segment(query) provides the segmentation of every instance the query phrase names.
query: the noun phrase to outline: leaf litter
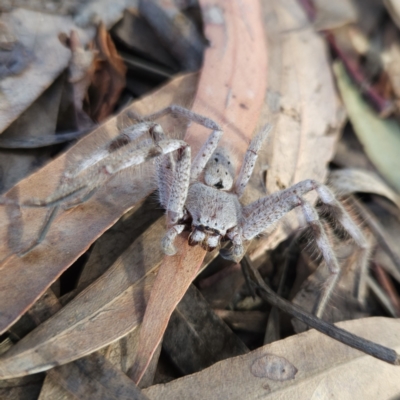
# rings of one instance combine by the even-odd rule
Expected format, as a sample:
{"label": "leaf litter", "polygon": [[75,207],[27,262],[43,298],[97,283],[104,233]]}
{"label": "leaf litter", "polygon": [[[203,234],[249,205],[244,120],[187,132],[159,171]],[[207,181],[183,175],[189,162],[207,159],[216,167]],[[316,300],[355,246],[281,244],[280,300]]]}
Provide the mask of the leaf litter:
{"label": "leaf litter", "polygon": [[[3,378],[15,377],[65,364],[49,370],[40,394],[41,399],[85,397],[94,393],[99,397],[156,398],[159,388],[173,387],[170,398],[186,398],[196,386],[179,386],[187,378],[174,381],[178,386],[154,386],[143,394],[128,377],[137,380],[150,365],[139,386],[146,387],[204,369],[206,380],[198,380],[197,394],[202,398],[214,398],[221,393],[217,373],[205,374],[210,369],[233,363],[237,356],[262,345],[268,315],[280,315],[246,285],[239,269],[210,254],[201,268],[202,250],[186,248],[184,239],[181,245],[182,255],[164,259],[159,244],[166,225],[154,200],[141,200],[155,188],[150,165],[116,178],[85,204],[60,214],[52,225],[43,243],[22,258],[16,254],[34,240],[43,223],[46,210],[17,208],[10,203],[2,208],[2,241],[4,259],[1,268],[5,316],[1,321],[4,331],[16,344],[0,357],[0,370]],[[112,91],[115,95],[112,106],[102,100],[98,104],[107,111],[91,115],[83,122],[92,124],[112,115],[118,115],[101,124],[95,131],[48,165],[15,186],[6,196],[19,202],[34,197],[42,198],[53,192],[66,165],[85,158],[90,151],[133,121],[129,109],[142,116],[176,102],[214,119],[224,126],[224,145],[233,147],[240,160],[254,130],[270,121],[275,128],[259,161],[245,201],[291,185],[305,178],[326,179],[344,117],[326,53],[327,44],[316,34],[296,1],[263,3],[263,10],[248,15],[235,4],[201,1],[205,33],[212,46],[205,50],[202,74],[176,78],[164,88],[120,111],[140,93],[164,80],[180,68],[195,69],[205,41],[199,39],[198,13],[180,4],[151,2],[141,15],[134,6],[125,12],[125,28],[114,29],[107,41],[114,41],[127,68],[126,81]],[[356,155],[367,170],[334,170],[330,172],[331,184],[345,196],[361,193],[366,211],[378,215],[378,222],[361,224],[370,232],[373,248],[373,263],[380,263],[365,278],[369,285],[362,298],[362,307],[352,299],[351,289],[336,293],[342,300],[332,321],[389,313],[395,308],[397,285],[390,285],[390,279],[399,277],[395,246],[386,236],[387,226],[379,221],[384,212],[398,220],[398,192],[387,170],[369,154],[372,164],[361,149]],[[302,343],[301,334],[287,338],[294,343],[285,354],[274,348],[261,358],[255,349],[251,365],[241,360],[237,363],[263,382],[253,387],[273,397],[279,381],[291,395],[335,392],[339,382],[351,375],[346,368],[339,368],[316,386],[303,383],[303,374],[311,373],[316,349],[330,349],[326,341],[350,352],[355,352],[318,334],[308,345],[310,351],[297,362],[295,356]],[[279,254],[302,226],[293,215],[273,232],[254,241],[249,248],[249,253],[263,276],[275,286],[280,275],[283,295],[292,298],[308,273],[325,268],[310,250],[283,275],[282,268],[288,253]],[[319,22],[315,26],[338,37],[338,31],[358,22],[353,6],[344,1],[333,10],[321,0],[318,4]],[[77,102],[63,85],[56,127],[70,114],[76,129],[88,82],[82,86]],[[228,367],[220,379],[232,397],[256,396],[242,379],[243,371]],[[345,279],[347,287],[359,283],[350,245],[332,226],[332,239],[352,275]],[[370,375],[373,358],[364,356],[359,366],[353,393],[365,393],[362,384],[375,394]],[[136,31],[154,31],[152,47],[165,50],[149,52],[142,63],[139,58],[147,50],[143,43],[131,41],[128,34],[131,22],[136,24]],[[371,339],[399,350],[396,341],[383,341],[382,320],[365,319],[355,328],[362,337],[367,324],[375,334]],[[75,19],[93,36],[92,21],[101,21],[109,9],[105,2],[93,13],[90,8]],[[170,35],[161,45],[157,44],[157,21],[161,17],[169,34],[182,35],[182,48],[171,49]],[[379,362],[379,371],[387,385],[387,399],[400,391],[391,379],[397,369]],[[191,125],[186,137],[195,153],[209,132]],[[277,338],[294,334],[289,321],[283,314],[273,318]],[[385,99],[388,93],[382,81],[362,90],[364,97]],[[162,119],[163,128],[174,136],[183,135],[186,125],[174,120]],[[201,276],[194,282],[202,289],[214,312],[193,286],[182,300],[187,288],[199,272]],[[18,386],[25,376],[6,386],[3,393],[23,395]],[[119,4],[103,23],[108,27],[123,14]],[[361,26],[368,41],[375,20],[366,18]],[[93,87],[105,95],[108,79],[101,78]],[[68,273],[76,282],[65,286],[67,275],[58,276],[72,264]],[[392,222],[391,237],[400,237],[400,228]],[[326,356],[325,371],[338,362]],[[103,232],[130,208],[128,213],[109,231]],[[333,42],[326,36],[335,53],[342,42]],[[268,68],[263,53],[264,39],[267,43]],[[357,66],[348,74],[357,82]],[[362,218],[366,216],[357,205],[351,205]],[[261,20],[248,24],[252,17],[263,15]],[[240,26],[238,16],[246,16],[244,26]],[[268,88],[263,88],[266,70],[268,74]],[[20,69],[21,76],[30,72],[26,66]],[[254,37],[258,37],[258,51],[254,50]],[[352,120],[352,115],[345,98],[344,105]],[[306,274],[299,269],[301,264],[309,270]],[[323,283],[313,274],[317,287]],[[308,243],[302,236],[299,248]],[[92,68],[96,63],[88,61],[87,68]],[[164,335],[163,350],[158,344]],[[340,355],[336,346],[331,355]],[[219,318],[228,321],[232,331]],[[367,119],[375,113],[369,108]],[[98,236],[94,247],[86,251]],[[344,154],[334,160],[345,160]],[[36,305],[24,314],[38,298]]]}

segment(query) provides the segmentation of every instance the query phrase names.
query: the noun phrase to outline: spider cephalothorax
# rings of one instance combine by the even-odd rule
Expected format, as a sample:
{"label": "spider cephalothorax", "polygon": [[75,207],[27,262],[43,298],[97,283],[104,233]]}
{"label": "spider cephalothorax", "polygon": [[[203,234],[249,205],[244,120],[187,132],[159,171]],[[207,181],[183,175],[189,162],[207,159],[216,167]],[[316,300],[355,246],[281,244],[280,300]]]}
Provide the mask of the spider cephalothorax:
{"label": "spider cephalothorax", "polygon": [[[331,210],[339,223],[363,250],[361,258],[365,260],[368,255],[367,245],[362,233],[340,203],[327,187],[312,180],[305,180],[279,192],[271,194],[245,206],[240,201],[254,168],[258,153],[269,130],[269,126],[261,130],[254,138],[247,149],[239,174],[235,178],[235,168],[228,151],[218,146],[222,133],[221,128],[214,121],[178,106],[171,106],[142,120],[125,131],[105,146],[99,149],[89,158],[67,170],[62,178],[60,188],[47,199],[32,201],[30,206],[52,206],[55,211],[51,212],[40,238],[44,237],[45,232],[59,206],[73,206],[85,200],[93,194],[96,189],[120,171],[153,158],[157,160],[156,174],[158,183],[160,204],[166,209],[168,230],[162,241],[162,249],[168,256],[177,253],[174,244],[175,237],[185,230],[190,230],[189,245],[199,245],[209,251],[219,247],[222,241],[230,241],[230,247],[224,252],[224,256],[237,262],[244,256],[244,243],[266,230],[294,208],[300,207],[307,223],[312,229],[318,246],[331,274],[326,284],[318,306],[317,315],[321,314],[338,277],[339,265],[323,226],[315,209],[303,196],[310,191],[316,191],[321,202]],[[192,161],[190,146],[182,140],[167,139],[160,125],[152,121],[166,114],[172,114],[200,124],[213,131]],[[145,134],[150,134],[151,140],[143,141],[139,147],[135,140]],[[362,259],[359,264],[366,265]],[[177,156],[173,157],[173,151]]]}

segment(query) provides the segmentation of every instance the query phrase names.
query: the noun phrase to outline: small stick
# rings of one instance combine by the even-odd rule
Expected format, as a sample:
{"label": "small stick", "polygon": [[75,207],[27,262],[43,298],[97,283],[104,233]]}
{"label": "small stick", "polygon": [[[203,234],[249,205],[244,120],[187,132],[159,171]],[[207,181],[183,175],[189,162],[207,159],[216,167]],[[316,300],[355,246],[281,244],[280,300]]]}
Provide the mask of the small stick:
{"label": "small stick", "polygon": [[376,277],[378,281],[387,294],[393,307],[395,310],[396,317],[400,317],[400,299],[393,284],[385,270],[378,264],[374,262],[373,264],[375,273],[376,273]]}
{"label": "small stick", "polygon": [[264,281],[259,273],[253,266],[249,259],[246,255],[241,261],[243,268],[246,268],[252,279],[254,285],[258,290],[260,297],[274,306],[291,315],[307,325],[336,340],[349,346],[388,363],[395,365],[400,365],[400,357],[394,350],[360,337],[335,326],[316,317],[303,310],[299,307],[280,297],[273,292]]}

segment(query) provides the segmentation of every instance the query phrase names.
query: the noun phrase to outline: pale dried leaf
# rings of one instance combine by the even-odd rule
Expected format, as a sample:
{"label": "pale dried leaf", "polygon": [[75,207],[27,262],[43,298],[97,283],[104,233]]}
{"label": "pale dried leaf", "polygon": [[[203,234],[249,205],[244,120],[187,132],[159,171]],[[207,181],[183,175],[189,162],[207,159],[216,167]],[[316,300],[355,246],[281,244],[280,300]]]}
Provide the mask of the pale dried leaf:
{"label": "pale dried leaf", "polygon": [[[340,343],[314,330],[310,331],[264,346],[246,355],[222,361],[203,371],[163,385],[156,385],[143,391],[151,400],[218,399],[245,399],[249,400],[263,398],[285,400],[293,399],[328,398],[334,396],[342,400],[358,398],[363,400],[390,399],[397,398],[400,394],[399,366],[390,365]],[[400,320],[378,317],[344,322],[337,325],[351,332],[400,351]],[[296,368],[297,372],[293,380],[277,380],[283,375],[279,374],[261,378],[252,373],[252,367],[260,358],[271,356],[286,360],[291,369]]]}
{"label": "pale dried leaf", "polygon": [[[269,41],[270,45],[269,52],[273,53],[272,65],[268,72],[279,71],[280,77],[273,76],[269,81],[269,97],[263,110],[264,119],[260,122],[272,122],[274,127],[270,141],[266,184],[268,193],[273,193],[305,179],[313,179],[324,183],[328,173],[327,166],[333,156],[343,120],[343,110],[339,103],[327,54],[327,49],[322,37],[315,31],[298,2],[294,0],[264,2],[264,18],[267,28],[267,36],[274,35]],[[254,256],[267,249],[273,248],[300,225],[294,213],[290,213],[276,229],[264,239]]]}
{"label": "pale dried leaf", "polygon": [[335,170],[330,172],[328,179],[328,183],[335,191],[338,195],[345,196],[355,193],[372,193],[384,196],[400,207],[400,198],[379,176],[372,172],[360,169],[343,169],[339,170]]}
{"label": "pale dried leaf", "polygon": [[[59,33],[68,32],[72,29],[76,29],[71,18],[39,13],[21,9],[16,9],[9,13],[3,13],[0,20],[24,47],[33,53],[33,59],[28,68],[20,74],[2,79],[0,83],[0,133],[27,108],[55,79],[67,67],[70,57],[70,51],[61,44],[58,38]],[[88,40],[88,35],[83,31],[78,29],[80,38],[85,44]]]}

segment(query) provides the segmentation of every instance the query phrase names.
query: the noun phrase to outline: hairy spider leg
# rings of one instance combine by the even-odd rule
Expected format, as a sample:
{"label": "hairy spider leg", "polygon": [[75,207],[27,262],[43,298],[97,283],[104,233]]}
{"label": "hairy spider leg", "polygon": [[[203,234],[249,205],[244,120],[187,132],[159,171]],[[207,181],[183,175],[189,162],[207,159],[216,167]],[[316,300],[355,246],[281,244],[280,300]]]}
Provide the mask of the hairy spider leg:
{"label": "hairy spider leg", "polygon": [[[204,168],[209,158],[216,148],[222,133],[221,127],[212,120],[185,108],[177,105],[172,105],[149,115],[142,117],[134,117],[140,118],[144,121],[152,121],[167,115],[183,118],[213,130],[209,138],[193,161],[190,176],[191,181],[196,179]],[[180,214],[179,205],[183,208],[187,195],[187,191],[189,183],[185,189],[185,180],[181,182],[178,178],[175,178],[176,172],[176,168],[175,161],[171,153],[159,158],[157,162],[157,177],[159,192],[160,202],[167,210]],[[171,188],[177,185],[177,191],[181,190],[181,196],[177,196],[177,192],[171,193]],[[154,140],[165,139],[164,133]],[[184,154],[182,164],[188,156]],[[175,184],[170,182],[171,174]],[[179,168],[180,174],[183,174],[181,166]],[[203,158],[200,153],[205,155]],[[186,153],[190,152],[189,149]]]}
{"label": "hairy spider leg", "polygon": [[234,190],[238,197],[241,198],[252,174],[254,169],[255,164],[260,150],[263,143],[267,137],[270,131],[272,126],[268,124],[261,130],[260,130],[252,140],[246,152],[242,166],[240,172],[236,181]]}
{"label": "hairy spider leg", "polygon": [[319,301],[316,311],[316,314],[319,318],[323,313],[330,295],[334,289],[337,282],[340,269],[339,264],[335,255],[324,228],[314,207],[302,197],[305,193],[315,190],[323,204],[327,205],[339,223],[360,248],[362,255],[360,262],[361,267],[365,268],[367,258],[369,253],[368,244],[363,234],[340,203],[335,197],[328,187],[313,180],[306,180],[296,184],[292,187],[262,198],[244,208],[244,214],[247,215],[240,228],[243,240],[249,240],[260,234],[294,208],[301,207],[307,223],[311,228],[315,237],[317,245],[321,252],[329,270],[331,275],[328,279]]}
{"label": "hairy spider leg", "polygon": [[[173,139],[166,139],[154,143],[151,140],[150,143],[144,142],[146,145],[139,149],[136,142],[131,142],[120,148],[114,151],[82,171],[76,176],[71,179],[64,180],[56,191],[45,199],[34,199],[22,205],[26,207],[40,207],[59,204],[72,197],[77,196],[80,204],[79,199],[85,197],[88,193],[104,184],[108,181],[117,173],[130,167],[141,164],[155,157],[183,148],[187,146],[185,142]],[[161,130],[161,127],[157,124],[153,124],[152,128]]]}
{"label": "hairy spider leg", "polygon": [[209,118],[203,116],[185,108],[181,106],[175,105],[171,105],[150,115],[144,117],[144,120],[152,121],[167,115],[172,115],[178,117],[182,117],[190,121],[194,122],[207,128],[213,130],[221,130],[219,125]]}
{"label": "hairy spider leg", "polygon": [[[155,143],[152,143],[141,149],[136,149],[137,143],[131,143],[110,154],[109,156],[81,172],[71,183],[64,184],[54,195],[49,197],[45,200],[24,204],[24,206],[30,207],[47,206],[52,205],[56,211],[72,194],[73,200],[67,204],[68,209],[85,201],[94,194],[98,187],[105,183],[118,172],[128,168],[142,163],[160,155],[169,153],[181,149],[184,153],[188,146],[186,143],[182,141],[171,139],[165,139]],[[51,214],[51,218],[47,217],[37,240],[29,249],[22,253],[26,254],[43,241],[51,224],[55,217],[56,212]],[[157,124],[156,129],[162,129]]]}
{"label": "hairy spider leg", "polygon": [[72,179],[84,170],[89,168],[98,162],[108,157],[110,153],[134,141],[150,131],[154,127],[155,123],[141,122],[140,123],[132,125],[126,128],[116,136],[116,137],[100,146],[86,159],[79,163],[74,163],[64,171],[62,179]]}
{"label": "hairy spider leg", "polygon": [[[213,131],[206,142],[199,151],[201,155],[201,159],[196,165],[195,169],[191,166],[190,151],[190,146],[183,150],[182,154],[178,154],[178,161],[173,172],[173,181],[171,186],[167,190],[165,182],[161,184],[159,191],[164,193],[161,198],[165,195],[166,191],[169,190],[167,204],[167,218],[169,228],[162,242],[162,247],[165,253],[169,255],[173,255],[177,252],[174,243],[176,236],[183,232],[185,225],[174,225],[184,216],[184,208],[191,179],[198,176],[217,147],[223,131]],[[160,163],[160,170],[162,170],[162,166]],[[160,182],[162,175],[159,175]],[[192,171],[195,171],[193,176]]]}

